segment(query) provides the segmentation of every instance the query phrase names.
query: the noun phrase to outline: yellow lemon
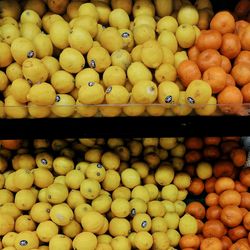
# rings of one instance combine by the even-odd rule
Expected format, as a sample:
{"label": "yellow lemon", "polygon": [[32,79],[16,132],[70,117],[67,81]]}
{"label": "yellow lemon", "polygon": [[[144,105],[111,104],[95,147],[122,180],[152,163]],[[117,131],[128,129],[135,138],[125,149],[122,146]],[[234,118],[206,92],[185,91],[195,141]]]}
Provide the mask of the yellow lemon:
{"label": "yellow lemon", "polygon": [[91,117],[95,116],[98,110],[99,109],[95,106],[93,106],[82,104],[80,103],[78,99],[76,102],[76,110],[79,115],[83,117]]}
{"label": "yellow lemon", "polygon": [[76,170],[80,170],[84,175],[85,173],[87,168],[89,164],[89,163],[84,161],[80,161],[80,162],[76,164],[75,168]]}
{"label": "yellow lemon", "polygon": [[122,1],[124,0],[111,0],[111,5],[113,10],[114,9],[120,8],[124,10],[129,14],[131,13],[133,5],[132,2],[132,0]]}
{"label": "yellow lemon", "polygon": [[53,162],[53,168],[56,173],[60,175],[65,175],[70,171],[74,169],[74,164],[73,160],[67,157],[63,156],[59,156],[55,158]]}
{"label": "yellow lemon", "polygon": [[12,55],[11,47],[6,43],[2,42],[0,42],[0,48],[3,54],[2,53],[3,57],[2,55],[0,61],[0,66],[1,68],[9,66],[12,63],[14,55]]}
{"label": "yellow lemon", "polygon": [[6,72],[6,75],[11,82],[12,82],[17,79],[19,78],[23,78],[22,67],[17,63],[15,62],[11,64],[6,68],[5,74]]}
{"label": "yellow lemon", "polygon": [[118,168],[120,165],[120,159],[118,155],[112,152],[108,152],[110,151],[106,152],[102,155],[101,161],[104,167],[109,170],[114,170],[118,169]]}
{"label": "yellow lemon", "polygon": [[47,193],[47,188],[42,188],[44,189],[40,189],[38,195],[38,200],[41,202],[48,202]]}
{"label": "yellow lemon", "polygon": [[210,178],[212,175],[212,167],[210,163],[206,162],[201,162],[197,165],[196,172],[198,177],[203,180]]}
{"label": "yellow lemon", "polygon": [[177,77],[177,73],[176,69],[173,65],[169,64],[162,64],[156,69],[155,73],[155,77],[158,83],[161,83],[165,81],[170,81],[175,82],[175,81]]}
{"label": "yellow lemon", "polygon": [[42,25],[42,21],[38,13],[33,10],[24,10],[21,15],[20,18],[20,22],[23,23],[33,23],[39,26],[40,28]]}
{"label": "yellow lemon", "polygon": [[58,234],[54,236],[50,239],[49,244],[49,248],[53,249],[70,250],[72,246],[72,240],[68,237],[62,234]]}
{"label": "yellow lemon", "polygon": [[161,46],[164,46],[168,48],[174,53],[176,53],[178,46],[177,40],[175,36],[171,31],[165,30],[163,31],[162,31],[158,37],[158,41]]}
{"label": "yellow lemon", "polygon": [[135,162],[130,166],[138,172],[141,178],[145,178],[148,174],[149,170],[149,166],[144,162],[143,162],[137,161],[139,162]]}
{"label": "yellow lemon", "polygon": [[152,68],[157,68],[161,64],[163,59],[163,55],[162,50],[160,45],[157,41],[153,40],[149,40],[142,44],[141,59],[142,61],[147,67]]}
{"label": "yellow lemon", "polygon": [[140,24],[142,25],[135,26],[133,30],[134,39],[136,44],[142,44],[147,41],[150,40],[155,40],[156,34],[155,35],[155,30],[150,26],[146,24]]}
{"label": "yellow lemon", "polygon": [[56,71],[51,77],[51,83],[54,88],[55,89],[57,93],[62,94],[68,93],[72,91],[74,87],[75,83],[75,81],[73,75],[68,72],[63,70],[58,70],[60,71]]}
{"label": "yellow lemon", "polygon": [[32,219],[30,215],[22,215],[16,219],[15,226],[15,231],[17,232],[30,231],[34,231],[36,227],[35,223]]}
{"label": "yellow lemon", "polygon": [[81,4],[78,10],[78,14],[79,16],[83,16],[87,15],[91,16],[98,21],[99,17],[99,15],[95,6],[93,3],[84,3],[82,4]]}
{"label": "yellow lemon", "polygon": [[36,105],[46,106],[51,105],[55,102],[56,94],[55,90],[54,89],[49,83],[44,82],[42,83],[33,85],[30,89],[27,95],[27,99]]}
{"label": "yellow lemon", "polygon": [[84,180],[85,177],[83,173],[79,170],[73,169],[74,170],[70,170],[66,175],[66,180],[65,178],[66,185],[69,187],[67,188],[74,189],[79,189],[81,184],[82,180]]}
{"label": "yellow lemon", "polygon": [[69,224],[63,227],[62,226],[62,230],[63,234],[71,238],[73,238],[82,231],[81,225],[75,220],[72,220]]}
{"label": "yellow lemon", "polygon": [[97,35],[98,29],[98,25],[97,21],[94,17],[87,15],[83,16],[80,16],[75,19],[75,20],[73,19],[70,24],[71,28],[74,27],[80,27],[89,32],[93,39]]}
{"label": "yellow lemon", "polygon": [[122,198],[128,200],[130,200],[131,194],[131,192],[129,188],[121,186],[122,187],[119,187],[113,191],[112,195],[112,199],[114,200],[118,198]]}
{"label": "yellow lemon", "polygon": [[131,226],[128,220],[124,218],[121,218],[115,217],[111,219],[109,225],[109,231],[110,235],[114,237],[119,236],[128,236],[131,228]]}
{"label": "yellow lemon", "polygon": [[17,170],[21,168],[26,169],[30,169],[28,170],[34,169],[36,165],[34,157],[30,154],[23,153],[25,154],[15,155],[12,159],[12,164],[14,169]]}
{"label": "yellow lemon", "polygon": [[123,218],[127,217],[130,213],[131,207],[129,201],[123,198],[118,198],[114,200],[111,205],[111,210],[114,215],[114,216],[118,217]]}
{"label": "yellow lemon", "polygon": [[155,30],[156,26],[156,22],[154,18],[152,16],[146,15],[138,15],[140,16],[136,16],[134,20],[134,24],[135,26],[144,25],[148,25],[153,29]]}
{"label": "yellow lemon", "polygon": [[41,33],[41,30],[40,29],[36,24],[32,23],[23,23],[21,24],[20,25],[20,33],[21,37],[23,37],[32,41],[33,41],[36,36]]}
{"label": "yellow lemon", "polygon": [[19,191],[18,191],[15,196],[15,205],[21,210],[30,210],[35,203],[37,198],[30,189],[24,189]]}
{"label": "yellow lemon", "polygon": [[108,24],[109,20],[109,15],[111,11],[111,9],[108,3],[101,1],[95,1],[93,2],[99,15],[99,23],[106,25]]}
{"label": "yellow lemon", "polygon": [[76,49],[82,53],[82,54],[86,54],[90,49],[93,45],[93,39],[89,32],[82,28],[83,27],[76,27],[78,26],[74,27],[73,28],[70,32],[68,39],[69,39],[69,43],[70,47]]}
{"label": "yellow lemon", "polygon": [[26,103],[28,101],[27,98],[27,94],[28,94],[31,87],[29,82],[26,80],[21,78],[17,78],[12,82],[10,92],[17,101],[21,103]]}
{"label": "yellow lemon", "polygon": [[202,115],[206,116],[211,115],[215,113],[217,108],[216,103],[217,105],[217,99],[213,96],[211,96],[206,105],[202,105],[196,108],[195,109],[196,114],[201,115]]}
{"label": "yellow lemon", "polygon": [[[172,110],[174,114],[179,115],[185,116],[191,113],[192,112],[192,108],[191,105],[187,105],[186,92],[187,91],[180,91],[178,103],[178,105],[174,107],[172,107]],[[189,100],[192,101],[192,99]]]}
{"label": "yellow lemon", "polygon": [[58,226],[53,222],[49,220],[47,221],[41,222],[37,227],[36,232],[39,239],[43,242],[49,242],[52,237],[58,234],[59,230]]}
{"label": "yellow lemon", "polygon": [[197,9],[193,6],[189,4],[185,5],[184,5],[179,9],[177,17],[178,22],[180,25],[183,24],[189,24],[194,25],[198,23],[199,19],[199,14]]}
{"label": "yellow lemon", "polygon": [[121,49],[114,51],[111,55],[111,60],[112,66],[117,66],[121,68],[125,71],[127,70],[132,61],[131,55],[130,54],[127,50],[123,49]]}
{"label": "yellow lemon", "polygon": [[99,73],[100,73],[104,72],[106,68],[108,68],[111,64],[111,58],[108,51],[105,48],[101,47],[97,46],[99,47],[92,47],[89,51],[87,55],[87,59],[88,63],[89,66],[94,69]]}
{"label": "yellow lemon", "polygon": [[111,11],[109,17],[109,23],[111,27],[114,27],[120,29],[125,28],[125,29],[129,28],[130,23],[130,19],[128,13],[124,10],[120,8],[118,8]]}
{"label": "yellow lemon", "polygon": [[132,50],[131,53],[131,57],[133,62],[140,62],[141,60],[142,44],[138,44],[140,45],[136,45]]}
{"label": "yellow lemon", "polygon": [[53,159],[52,155],[48,154],[50,153],[44,152],[42,152],[37,154],[35,159],[37,167],[40,168],[44,168],[51,169],[52,167]]}
{"label": "yellow lemon", "polygon": [[[85,160],[92,163],[96,163],[101,161],[102,153],[103,153],[101,149],[95,148],[92,148],[88,149],[85,153]],[[100,168],[101,168],[101,166],[97,166]]]}
{"label": "yellow lemon", "polygon": [[185,200],[188,194],[188,191],[186,190],[179,190],[178,192],[177,199],[180,200]]}
{"label": "yellow lemon", "polygon": [[198,226],[197,221],[194,217],[189,214],[186,214],[180,218],[179,227],[179,231],[182,235],[191,234],[196,234],[198,229]]}
{"label": "yellow lemon", "polygon": [[66,185],[58,183],[54,183],[50,185],[49,185],[47,189],[47,198],[50,203],[54,204],[58,204],[64,202],[67,198],[68,194],[68,190],[66,186]]}
{"label": "yellow lemon", "polygon": [[152,220],[151,232],[153,233],[158,232],[167,232],[167,228],[168,228],[166,220],[162,217],[154,217]]}
{"label": "yellow lemon", "polygon": [[104,180],[106,172],[104,166],[103,168],[102,164],[98,163],[90,163],[86,170],[85,174],[87,178],[91,178],[97,180],[98,182],[102,182]]}
{"label": "yellow lemon", "polygon": [[150,183],[152,184],[147,184],[143,186],[147,189],[147,190],[149,194],[150,201],[154,200],[158,197],[159,193],[158,187],[154,184]]}
{"label": "yellow lemon", "polygon": [[99,83],[100,81],[100,77],[99,75],[94,69],[90,68],[85,68],[78,73],[75,78],[75,86],[78,88],[80,88],[82,85],[87,84],[90,82],[94,82]]}
{"label": "yellow lemon", "polygon": [[13,181],[15,186],[20,189],[28,189],[32,187],[34,180],[34,175],[30,170],[26,169],[20,169],[15,172],[15,173]]}
{"label": "yellow lemon", "polygon": [[156,182],[162,186],[165,186],[169,184],[173,181],[174,177],[174,171],[172,167],[167,165],[162,165],[156,170],[155,177]]}
{"label": "yellow lemon", "polygon": [[70,73],[77,73],[81,71],[84,68],[85,64],[85,60],[83,55],[77,50],[73,48],[65,48],[61,53],[59,59],[60,64],[62,68],[66,71]]}
{"label": "yellow lemon", "polygon": [[96,249],[97,250],[112,250],[113,249],[110,244],[106,243],[98,243]]}
{"label": "yellow lemon", "polygon": [[180,219],[178,214],[175,212],[167,212],[164,217],[164,218],[166,221],[169,229],[177,229],[179,224]]}
{"label": "yellow lemon", "polygon": [[16,207],[15,203],[6,203],[2,205],[0,209],[0,212],[3,214],[9,215],[15,219],[17,219],[21,214],[21,210],[20,210]]}
{"label": "yellow lemon", "polygon": [[47,14],[46,12],[42,18],[42,25],[44,30],[45,30],[48,34],[53,23],[60,20],[60,21],[64,21],[63,17],[57,14],[51,12],[47,12]]}
{"label": "yellow lemon", "polygon": [[1,41],[9,45],[11,45],[14,40],[19,37],[20,37],[20,30],[15,25],[8,23],[6,23],[0,27],[0,33]]}
{"label": "yellow lemon", "polygon": [[68,204],[70,208],[75,209],[77,206],[86,202],[85,198],[82,196],[79,190],[74,190],[74,189],[70,191],[68,196],[67,199],[67,204]]}
{"label": "yellow lemon", "polygon": [[31,10],[35,11],[41,18],[45,13],[46,11],[46,7],[44,2],[41,2],[37,0],[30,0],[28,1],[27,1],[24,7],[25,10]]}
{"label": "yellow lemon", "polygon": [[107,191],[112,191],[116,189],[120,184],[121,177],[120,176],[118,172],[114,170],[110,169],[112,170],[107,170],[106,173],[105,177],[102,183],[102,187]]}
{"label": "yellow lemon", "polygon": [[153,81],[147,80],[142,80],[138,82],[134,85],[132,91],[132,95],[135,101],[136,102],[142,104],[148,104],[152,103],[156,100],[158,92],[157,86],[156,85]]}
{"label": "yellow lemon", "polygon": [[38,248],[39,246],[39,239],[36,233],[36,232],[29,231],[19,232],[15,239],[15,243],[14,245],[17,250],[28,250],[34,248]]}
{"label": "yellow lemon", "polygon": [[115,236],[117,237],[113,238],[110,244],[113,250],[117,250],[120,249],[125,250],[129,250],[131,249],[131,245],[130,241],[127,237],[123,236]]}
{"label": "yellow lemon", "polygon": [[161,201],[155,200],[153,201],[149,201],[148,204],[147,213],[152,217],[163,217],[165,215],[166,211],[164,206]]}
{"label": "yellow lemon", "polygon": [[58,59],[55,58],[51,56],[46,56],[40,60],[42,61],[42,62],[45,66],[48,71],[49,74],[48,79],[51,79],[51,77],[56,71],[60,70],[60,65]]}
{"label": "yellow lemon", "polygon": [[52,207],[51,204],[50,204],[46,202],[39,202],[35,204],[34,205],[30,211],[30,215],[33,221],[37,222],[38,223],[42,223],[40,222],[46,221],[50,219],[50,215],[49,214]]}
{"label": "yellow lemon", "polygon": [[50,209],[50,219],[59,226],[65,226],[69,224],[73,219],[74,215],[72,210],[68,205],[67,203],[63,203],[55,205]]}
{"label": "yellow lemon", "polygon": [[191,177],[187,174],[183,172],[182,172],[175,174],[174,180],[173,182],[175,186],[179,189],[186,189],[190,186],[191,182]]}
{"label": "yellow lemon", "polygon": [[173,184],[168,184],[170,185],[166,185],[162,188],[161,197],[162,195],[162,199],[172,201],[170,202],[175,202],[177,199],[178,192],[178,188]]}
{"label": "yellow lemon", "polygon": [[169,245],[170,247],[168,236],[167,238],[167,233],[165,232],[155,232],[152,234],[153,240],[153,246],[151,246],[155,249],[164,250],[164,249],[168,249]]}
{"label": "yellow lemon", "polygon": [[128,103],[129,99],[129,93],[125,87],[120,85],[112,85],[114,86],[109,86],[106,90],[105,100],[107,104],[124,104]]}
{"label": "yellow lemon", "polygon": [[150,197],[149,196],[148,190],[143,186],[141,185],[137,185],[139,186],[134,187],[131,193],[131,198],[139,198],[146,202],[146,203],[149,202]]}
{"label": "yellow lemon", "polygon": [[178,23],[176,19],[173,17],[168,15],[163,17],[157,22],[157,25],[156,30],[159,34],[160,33],[165,30],[175,33],[178,27]]}
{"label": "yellow lemon", "polygon": [[0,235],[3,236],[9,232],[13,231],[14,229],[14,218],[11,216],[7,214],[0,214]]}
{"label": "yellow lemon", "polygon": [[5,234],[2,239],[2,243],[3,247],[14,247],[15,241],[15,237],[16,239],[17,233],[15,232],[9,232]]}
{"label": "yellow lemon", "polygon": [[135,246],[139,249],[151,249],[151,248],[153,244],[153,238],[151,234],[147,232],[143,231],[139,231],[141,232],[136,233],[134,241],[135,242]]}
{"label": "yellow lemon", "polygon": [[91,205],[95,211],[96,211],[102,214],[106,213],[110,210],[112,201],[111,197],[107,195],[103,194],[104,195],[99,195],[98,197],[93,200],[92,201]]}
{"label": "yellow lemon", "polygon": [[88,250],[95,250],[97,245],[97,238],[94,233],[88,232],[81,232],[73,239],[73,243],[72,244],[74,249],[82,249],[83,246],[85,246],[85,249]]}
{"label": "yellow lemon", "polygon": [[177,202],[176,200],[174,204],[175,206],[175,210],[179,216],[182,216],[184,213],[186,208],[186,204],[185,202],[181,200],[177,200]]}
{"label": "yellow lemon", "polygon": [[145,213],[138,213],[133,217],[132,224],[133,230],[136,232],[145,231],[149,231],[151,228],[151,219],[149,215]]}
{"label": "yellow lemon", "polygon": [[125,83],[126,78],[126,74],[124,70],[121,67],[117,66],[110,66],[104,71],[103,76],[103,82],[104,86],[109,87],[107,86],[116,85],[124,85]]}
{"label": "yellow lemon", "polygon": [[98,212],[94,211],[88,211],[82,216],[81,220],[81,224],[84,230],[89,232],[96,233],[103,227],[105,217]]}
{"label": "yellow lemon", "polygon": [[134,39],[132,31],[128,30],[130,29],[126,29],[122,28],[124,29],[119,29],[118,31],[120,34],[122,38],[123,42],[123,47],[126,51],[131,52],[134,46]]}
{"label": "yellow lemon", "polygon": [[132,11],[135,18],[136,17],[142,15],[146,15],[155,16],[155,8],[154,4],[150,1],[144,0],[137,0],[136,3],[134,3]]}
{"label": "yellow lemon", "polygon": [[126,169],[121,173],[121,177],[123,185],[129,188],[133,188],[139,185],[140,183],[140,176],[136,170],[132,169]]}
{"label": "yellow lemon", "polygon": [[163,54],[163,59],[162,63],[164,63],[174,65],[175,61],[175,57],[174,54],[171,49],[170,49],[166,46],[161,46]]}
{"label": "yellow lemon", "polygon": [[100,183],[97,180],[93,179],[84,179],[81,184],[80,187],[80,191],[84,198],[92,200],[96,198],[99,194],[101,189]]}
{"label": "yellow lemon", "polygon": [[97,239],[98,241],[98,243],[103,243],[110,244],[112,239],[112,237],[108,234],[104,234],[102,235],[98,235]]}
{"label": "yellow lemon", "polygon": [[84,214],[88,211],[93,211],[93,208],[91,207],[92,206],[86,203],[83,203],[79,205],[74,209],[74,212],[75,218],[78,223],[81,223],[81,220]]}

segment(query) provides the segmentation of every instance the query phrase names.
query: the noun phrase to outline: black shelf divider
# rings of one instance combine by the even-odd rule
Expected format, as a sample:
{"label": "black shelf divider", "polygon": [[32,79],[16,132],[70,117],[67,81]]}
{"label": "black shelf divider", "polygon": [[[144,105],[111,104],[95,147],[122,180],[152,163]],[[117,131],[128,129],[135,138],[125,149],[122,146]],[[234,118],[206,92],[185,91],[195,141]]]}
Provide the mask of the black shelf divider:
{"label": "black shelf divider", "polygon": [[117,137],[122,138],[145,137],[165,137],[188,136],[250,136],[250,116],[218,116],[210,117],[192,116],[174,117],[117,117],[111,118],[105,117],[83,118],[58,118],[52,119],[48,118],[44,119],[4,119],[0,120],[0,139],[14,139],[57,138],[113,138]]}

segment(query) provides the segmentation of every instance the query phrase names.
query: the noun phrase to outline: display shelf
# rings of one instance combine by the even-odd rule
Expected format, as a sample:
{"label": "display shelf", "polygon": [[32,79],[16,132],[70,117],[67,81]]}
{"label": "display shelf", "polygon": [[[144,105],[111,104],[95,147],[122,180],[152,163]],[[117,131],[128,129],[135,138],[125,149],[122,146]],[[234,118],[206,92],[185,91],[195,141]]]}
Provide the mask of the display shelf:
{"label": "display shelf", "polygon": [[218,116],[212,117],[190,116],[181,116],[179,117],[117,117],[111,118],[105,117],[83,118],[29,119],[4,119],[0,120],[0,139],[13,139],[18,138],[23,139],[46,138],[74,138],[85,137],[89,138],[94,137],[119,137],[123,138],[142,137],[164,137],[187,136],[247,136],[250,132],[250,116]]}

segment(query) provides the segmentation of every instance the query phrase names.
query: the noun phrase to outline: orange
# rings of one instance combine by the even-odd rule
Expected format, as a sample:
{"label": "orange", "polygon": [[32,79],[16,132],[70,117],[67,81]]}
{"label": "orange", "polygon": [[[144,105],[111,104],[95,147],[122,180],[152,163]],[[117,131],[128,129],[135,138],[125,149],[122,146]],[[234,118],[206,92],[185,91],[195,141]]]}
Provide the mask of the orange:
{"label": "orange", "polygon": [[232,205],[239,206],[241,202],[241,197],[240,193],[235,190],[226,190],[224,191],[220,194],[219,201],[220,206],[223,208],[229,205]]}
{"label": "orange", "polygon": [[16,150],[20,148],[22,143],[22,140],[12,139],[8,140],[1,140],[1,143],[0,143],[4,148],[12,150]]}
{"label": "orange", "polygon": [[234,79],[231,74],[226,74],[226,85],[229,86],[235,86],[236,84]]}
{"label": "orange", "polygon": [[242,32],[239,36],[241,44],[242,49],[245,50],[250,50],[250,24],[248,24],[242,31]]}
{"label": "orange", "polygon": [[237,87],[233,86],[226,86],[219,94],[217,98],[218,103],[221,110],[221,111],[226,113],[233,114],[237,113],[240,109],[243,102],[243,97],[240,90]]}
{"label": "orange", "polygon": [[245,63],[249,63],[250,65],[250,51],[244,50],[242,50],[235,59],[234,61],[234,65],[238,64],[239,63],[243,63],[241,62]]}
{"label": "orange", "polygon": [[222,34],[231,33],[233,33],[235,29],[235,20],[233,16],[230,12],[226,11],[221,11],[216,14],[215,14],[210,23],[210,29],[213,29],[218,31]]}
{"label": "orange", "polygon": [[205,238],[214,237],[220,238],[226,234],[226,229],[224,225],[221,221],[216,219],[212,219],[205,222],[203,229],[203,235]]}
{"label": "orange", "polygon": [[221,47],[222,41],[222,36],[220,32],[216,30],[203,30],[197,40],[196,45],[199,50],[202,51],[206,49],[213,49],[217,50]]}
{"label": "orange", "polygon": [[216,66],[220,66],[222,61],[221,55],[220,54],[217,50],[211,49],[207,49],[205,50],[199,54],[197,63],[199,67],[202,72],[209,68],[209,67]]}
{"label": "orange", "polygon": [[211,67],[206,70],[203,74],[203,80],[208,82],[210,85],[214,94],[218,93],[224,89],[226,85],[226,72],[220,67],[218,67],[214,66],[216,67]]}
{"label": "orange", "polygon": [[227,190],[233,190],[235,186],[234,180],[229,177],[220,177],[220,179],[219,177],[215,183],[215,190],[217,194],[221,194],[223,192]]}
{"label": "orange", "polygon": [[179,245],[181,249],[191,248],[194,249],[198,249],[200,245],[200,239],[197,235],[189,234],[187,235],[182,236],[179,242]]}
{"label": "orange", "polygon": [[221,218],[220,218],[222,222],[223,222],[225,226],[231,227],[235,227],[241,224],[243,218],[242,215],[240,208],[237,206],[230,205],[223,208],[221,214]]}
{"label": "orange", "polygon": [[236,21],[235,26],[236,24],[235,30],[235,32],[240,38],[244,30],[249,24],[247,21],[243,20],[238,20],[240,21]]}
{"label": "orange", "polygon": [[240,0],[237,4],[234,10],[235,14],[239,17],[241,18],[247,15],[248,12],[250,8],[250,1],[248,0]]}
{"label": "orange", "polygon": [[206,212],[205,208],[201,203],[197,201],[192,201],[194,202],[190,202],[187,206],[185,212],[193,216],[197,219],[201,219],[200,220],[204,219]]}
{"label": "orange", "polygon": [[206,216],[207,220],[218,219],[220,219],[220,217],[222,209],[220,206],[216,205],[214,206],[210,206],[206,211]]}
{"label": "orange", "polygon": [[189,60],[184,60],[186,61],[181,62],[177,69],[177,73],[184,86],[187,87],[190,83],[190,82],[194,80],[198,80],[201,79],[201,73],[197,64],[193,61]]}
{"label": "orange", "polygon": [[239,38],[236,34],[228,33],[226,34],[224,34],[222,38],[222,46],[221,44],[220,50],[221,54],[225,56],[230,59],[232,59],[234,58],[240,53],[241,49],[241,42]]}
{"label": "orange", "polygon": [[243,96],[243,99],[244,103],[250,103],[250,83],[245,84],[241,89],[241,92]]}
{"label": "orange", "polygon": [[244,86],[246,84],[250,82],[250,64],[246,63],[239,63],[235,65],[232,70],[231,73],[234,78],[236,82],[239,86]]}
{"label": "orange", "polygon": [[208,196],[205,197],[205,201],[206,205],[210,207],[211,206],[217,206],[219,201],[219,195],[216,193],[212,192],[206,195]]}
{"label": "orange", "polygon": [[202,241],[200,246],[200,250],[222,250],[222,244],[220,240],[218,238],[214,237],[209,237],[211,238],[206,238]]}
{"label": "orange", "polygon": [[228,73],[230,72],[232,67],[231,62],[228,58],[229,57],[227,57],[223,55],[221,57],[222,59],[221,66],[224,70],[227,74]]}
{"label": "orange", "polygon": [[189,60],[191,60],[195,62],[197,62],[198,58],[198,57],[200,53],[199,48],[198,50],[197,46],[193,45],[195,46],[193,46],[190,48],[189,48],[188,52],[188,56]]}
{"label": "orange", "polygon": [[235,148],[237,149],[233,149],[230,154],[230,158],[231,158],[233,162],[236,167],[240,167],[244,166],[245,162],[246,164],[247,159],[247,155],[246,151],[242,148]]}

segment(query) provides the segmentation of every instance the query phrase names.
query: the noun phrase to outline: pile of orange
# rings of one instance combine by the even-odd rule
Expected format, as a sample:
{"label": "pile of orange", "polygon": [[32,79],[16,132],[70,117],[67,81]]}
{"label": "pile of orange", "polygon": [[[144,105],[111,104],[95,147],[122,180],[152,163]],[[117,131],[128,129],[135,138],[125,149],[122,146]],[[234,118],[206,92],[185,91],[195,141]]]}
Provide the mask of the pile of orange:
{"label": "pile of orange", "polygon": [[[248,21],[242,20],[238,20],[229,11],[221,11],[214,15],[210,23],[210,30],[202,30],[200,35],[197,40],[195,45],[188,50],[188,54],[189,60],[183,61],[179,66],[177,71],[184,86],[187,87],[192,80],[199,79],[203,79],[209,83],[216,98],[222,112],[232,114],[239,113],[243,103],[250,103],[250,25]],[[239,15],[242,13],[243,5],[245,8],[249,1],[241,1],[236,7],[235,13]]]}

